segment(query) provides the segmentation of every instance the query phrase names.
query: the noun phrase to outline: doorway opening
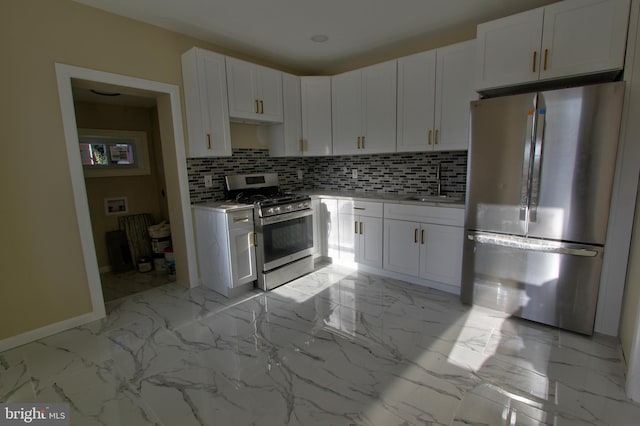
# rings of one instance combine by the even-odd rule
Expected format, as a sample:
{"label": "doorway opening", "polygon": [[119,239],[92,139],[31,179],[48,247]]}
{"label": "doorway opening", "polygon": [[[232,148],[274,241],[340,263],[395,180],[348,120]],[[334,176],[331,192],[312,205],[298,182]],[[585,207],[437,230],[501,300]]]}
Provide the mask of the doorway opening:
{"label": "doorway opening", "polygon": [[92,230],[101,282],[103,297],[108,309],[109,302],[168,283],[175,279],[174,268],[167,268],[164,251],[172,255],[169,214],[156,97],[141,93],[129,94],[130,89],[120,86],[106,85],[85,80],[72,79],[72,92]]}
{"label": "doorway opening", "polygon": [[[178,86],[56,63],[56,70],[71,179],[85,265],[93,309],[92,315],[81,321],[87,322],[105,316],[105,299],[101,283],[100,271],[105,273],[114,266],[104,263],[104,245],[97,250],[100,241],[93,225],[98,215],[107,216],[114,212],[114,216],[124,216],[119,213],[150,213],[153,222],[160,222],[164,219],[171,223],[171,242],[175,260],[176,282],[187,287],[197,286],[197,266],[195,262],[195,247],[191,217],[180,99]],[[99,127],[111,137],[119,132],[137,132],[137,130],[117,129],[113,127],[124,127],[133,115],[146,115],[150,130],[139,132],[150,134],[148,165],[159,173],[147,175],[139,161],[144,161],[134,146],[137,142],[116,143],[111,139],[81,140],[81,135],[86,135],[84,126]],[[145,180],[154,193],[146,202],[149,207],[141,207],[137,195],[130,199],[124,191],[130,190],[129,185],[102,177],[85,178],[85,169],[93,156],[108,156],[107,160],[95,158],[98,168],[115,170],[139,168],[132,174]],[[87,94],[121,99],[112,101],[88,102]],[[137,268],[139,259],[132,259],[133,268]],[[117,179],[131,174],[130,169]],[[136,108],[147,109],[147,114]],[[109,158],[114,167],[108,167]],[[123,102],[128,105],[115,105]]]}

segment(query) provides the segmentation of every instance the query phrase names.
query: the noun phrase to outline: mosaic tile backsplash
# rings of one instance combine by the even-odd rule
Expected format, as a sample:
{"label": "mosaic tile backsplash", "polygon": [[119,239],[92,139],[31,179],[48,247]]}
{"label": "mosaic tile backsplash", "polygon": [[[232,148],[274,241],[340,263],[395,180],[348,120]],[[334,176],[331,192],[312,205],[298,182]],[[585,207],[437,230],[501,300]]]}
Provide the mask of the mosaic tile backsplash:
{"label": "mosaic tile backsplash", "polygon": [[[231,174],[259,173],[267,171],[278,173],[281,189],[285,191],[308,190],[336,190],[406,194],[435,195],[437,190],[436,165],[440,163],[441,177],[441,194],[465,196],[466,186],[467,152],[448,152],[315,157],[295,157],[281,158],[269,157],[268,149],[234,149],[232,157],[192,158],[187,159],[190,196],[192,203],[224,199],[224,176]],[[213,187],[204,188],[204,175],[213,175]],[[352,179],[352,169],[358,169],[358,179]],[[303,179],[298,181],[298,170],[302,171]]]}

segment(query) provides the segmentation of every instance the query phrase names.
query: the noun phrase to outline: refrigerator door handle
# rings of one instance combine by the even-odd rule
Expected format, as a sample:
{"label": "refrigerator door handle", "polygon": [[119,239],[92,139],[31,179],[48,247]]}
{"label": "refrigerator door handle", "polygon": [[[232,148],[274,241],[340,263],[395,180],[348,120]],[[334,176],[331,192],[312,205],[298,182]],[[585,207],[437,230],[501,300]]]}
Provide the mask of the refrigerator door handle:
{"label": "refrigerator door handle", "polygon": [[527,221],[529,201],[530,187],[531,156],[532,152],[532,143],[533,133],[535,108],[528,111],[526,126],[522,172],[521,180],[520,201],[519,220],[523,221]]}
{"label": "refrigerator door handle", "polygon": [[544,140],[546,109],[544,106],[539,108],[536,123],[536,130],[533,160],[533,170],[531,178],[531,190],[529,210],[529,222],[537,222],[537,212],[540,193],[540,183],[542,160],[542,152]]}
{"label": "refrigerator door handle", "polygon": [[542,240],[538,241],[520,237],[481,233],[477,233],[473,234],[469,233],[466,238],[477,243],[517,249],[555,254],[560,254],[584,257],[596,257],[600,253],[596,250],[575,244],[569,244]]}

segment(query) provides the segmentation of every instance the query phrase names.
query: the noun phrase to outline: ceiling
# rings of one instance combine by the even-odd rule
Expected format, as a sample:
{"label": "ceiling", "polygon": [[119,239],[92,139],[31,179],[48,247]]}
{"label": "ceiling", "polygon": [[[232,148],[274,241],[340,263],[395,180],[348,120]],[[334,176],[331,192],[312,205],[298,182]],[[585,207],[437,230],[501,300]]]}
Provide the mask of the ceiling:
{"label": "ceiling", "polygon": [[[73,0],[80,3],[178,32],[302,74],[321,74],[348,67],[355,61],[378,61],[403,55],[439,45],[436,40],[460,41],[474,37],[476,24],[551,3],[557,0],[178,0]],[[310,40],[313,35],[326,35],[328,40],[321,43]]]}

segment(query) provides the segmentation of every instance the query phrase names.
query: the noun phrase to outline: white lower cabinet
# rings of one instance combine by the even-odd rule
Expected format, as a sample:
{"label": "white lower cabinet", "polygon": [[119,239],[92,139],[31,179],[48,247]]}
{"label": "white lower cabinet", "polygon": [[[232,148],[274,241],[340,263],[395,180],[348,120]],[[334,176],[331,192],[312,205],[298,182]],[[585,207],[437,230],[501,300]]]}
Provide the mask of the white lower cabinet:
{"label": "white lower cabinet", "polygon": [[338,200],[340,260],[349,263],[354,262],[378,268],[382,268],[382,220],[383,208],[381,203],[352,200]]}
{"label": "white lower cabinet", "polygon": [[460,287],[464,230],[463,226],[464,208],[385,203],[368,201],[325,198],[321,197],[314,206],[314,216],[318,221],[318,238],[316,243],[322,256],[331,258],[334,262],[364,265],[387,275],[400,274],[405,276],[409,281],[424,285],[446,284],[437,288],[455,292],[455,287]]}
{"label": "white lower cabinet", "polygon": [[390,271],[450,285],[460,286],[463,239],[464,232],[462,225],[464,210],[460,209],[425,206],[401,205],[395,205],[385,204],[383,263],[383,269]]}
{"label": "white lower cabinet", "polygon": [[199,273],[202,284],[228,297],[232,297],[245,291],[253,286],[253,281],[257,280],[255,253],[255,236],[252,210],[243,210],[227,212],[204,207],[194,207],[193,211],[196,239]]}
{"label": "white lower cabinet", "polygon": [[318,229],[320,233],[320,247],[322,256],[337,259],[340,252],[339,239],[338,202],[336,199],[326,198],[320,198],[319,203],[319,212],[317,216],[320,223]]}

